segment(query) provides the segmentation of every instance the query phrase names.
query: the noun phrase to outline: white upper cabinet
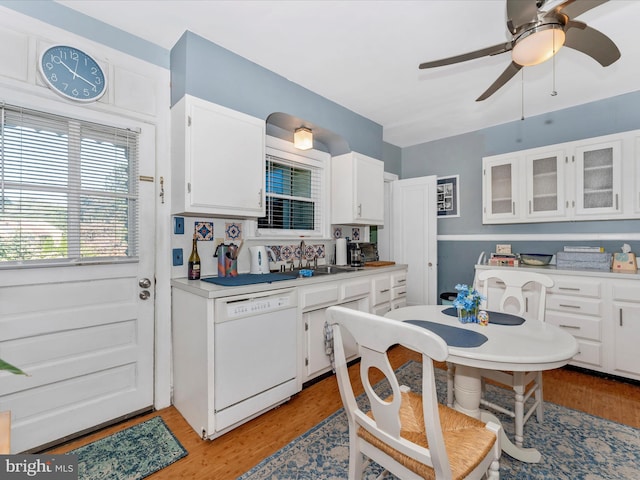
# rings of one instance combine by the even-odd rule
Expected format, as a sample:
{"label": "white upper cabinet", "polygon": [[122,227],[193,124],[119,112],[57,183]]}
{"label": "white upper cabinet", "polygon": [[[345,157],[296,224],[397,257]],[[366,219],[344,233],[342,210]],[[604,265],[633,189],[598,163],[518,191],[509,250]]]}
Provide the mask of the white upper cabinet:
{"label": "white upper cabinet", "polygon": [[552,151],[536,153],[526,156],[526,171],[525,176],[527,183],[527,202],[525,206],[525,217],[528,219],[556,217],[565,216],[565,164],[566,157],[563,150],[553,150]]}
{"label": "white upper cabinet", "polygon": [[346,154],[337,156],[332,158],[331,171],[332,186],[331,191],[331,224],[378,225],[384,225],[384,162],[355,152]]}
{"label": "white upper cabinet", "polygon": [[520,164],[520,157],[508,154],[483,159],[483,205],[483,223],[509,223],[521,221],[521,205],[517,187],[520,177],[518,172]]}
{"label": "white upper cabinet", "polygon": [[264,217],[265,171],[265,121],[186,94],[171,110],[172,122],[172,214],[209,215],[232,217]]}
{"label": "white upper cabinet", "polygon": [[640,138],[640,130],[482,158],[483,160],[483,224],[620,219],[625,218],[640,218]]}
{"label": "white upper cabinet", "polygon": [[622,181],[621,160],[621,140],[610,142],[576,146],[575,152],[576,174],[576,215],[584,215],[601,214],[616,215],[622,213],[622,198],[621,185]]}

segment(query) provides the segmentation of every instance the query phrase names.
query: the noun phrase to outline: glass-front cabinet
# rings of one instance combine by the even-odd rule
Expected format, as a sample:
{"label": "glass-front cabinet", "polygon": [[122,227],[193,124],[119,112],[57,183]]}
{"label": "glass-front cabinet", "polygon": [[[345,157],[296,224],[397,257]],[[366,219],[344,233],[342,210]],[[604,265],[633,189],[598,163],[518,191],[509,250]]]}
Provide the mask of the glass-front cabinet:
{"label": "glass-front cabinet", "polygon": [[614,141],[605,143],[586,145],[578,145],[575,151],[576,173],[576,215],[609,214],[618,214],[622,213],[621,170],[621,141]]}
{"label": "glass-front cabinet", "polygon": [[502,154],[483,158],[483,224],[491,224],[628,219],[640,219],[640,130],[633,131]]}
{"label": "glass-front cabinet", "polygon": [[563,150],[556,150],[533,154],[526,156],[526,169],[527,192],[526,217],[531,218],[545,218],[565,215],[565,166],[566,156]]}
{"label": "glass-front cabinet", "polygon": [[520,202],[516,195],[518,191],[516,187],[519,177],[518,173],[519,161],[519,157],[509,156],[496,156],[484,162],[483,169],[484,184],[483,193],[483,223],[505,223],[518,221],[520,217]]}

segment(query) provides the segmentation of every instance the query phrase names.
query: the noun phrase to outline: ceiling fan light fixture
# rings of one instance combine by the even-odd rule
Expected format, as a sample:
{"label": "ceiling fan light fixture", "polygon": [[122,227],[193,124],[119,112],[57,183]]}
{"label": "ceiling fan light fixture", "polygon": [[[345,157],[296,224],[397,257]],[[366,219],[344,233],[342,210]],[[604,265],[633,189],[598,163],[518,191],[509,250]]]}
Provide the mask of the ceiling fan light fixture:
{"label": "ceiling fan light fixture", "polygon": [[526,31],[517,39],[512,51],[512,58],[514,62],[522,66],[532,66],[542,63],[555,55],[564,44],[565,40],[565,33],[561,24],[548,24],[540,25]]}
{"label": "ceiling fan light fixture", "polygon": [[294,132],[294,147],[301,150],[308,150],[313,148],[313,135],[311,130],[305,127],[298,127]]}

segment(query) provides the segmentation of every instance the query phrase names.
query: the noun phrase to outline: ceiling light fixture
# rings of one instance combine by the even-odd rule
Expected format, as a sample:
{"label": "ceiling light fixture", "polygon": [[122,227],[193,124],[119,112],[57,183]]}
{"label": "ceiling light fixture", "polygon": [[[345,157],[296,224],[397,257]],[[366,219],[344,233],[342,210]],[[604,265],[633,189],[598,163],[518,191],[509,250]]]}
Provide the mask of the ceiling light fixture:
{"label": "ceiling light fixture", "polygon": [[562,25],[554,23],[548,23],[546,24],[538,25],[526,31],[516,39],[516,43],[512,50],[512,60],[516,63],[523,66],[530,66],[539,64],[553,57],[564,44],[565,40],[565,34]]}
{"label": "ceiling light fixture", "polygon": [[300,127],[295,130],[294,135],[294,147],[301,150],[308,150],[313,148],[313,135],[311,130],[304,127]]}

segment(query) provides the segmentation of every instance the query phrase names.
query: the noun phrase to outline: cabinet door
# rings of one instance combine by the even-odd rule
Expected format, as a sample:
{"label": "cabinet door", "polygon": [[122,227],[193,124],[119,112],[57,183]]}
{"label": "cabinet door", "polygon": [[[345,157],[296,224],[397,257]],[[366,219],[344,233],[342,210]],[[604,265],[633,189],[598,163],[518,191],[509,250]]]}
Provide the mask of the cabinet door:
{"label": "cabinet door", "polygon": [[516,182],[519,180],[518,171],[518,158],[513,157],[484,159],[483,172],[484,178],[483,201],[484,205],[483,212],[483,223],[499,223],[516,222],[520,220],[520,204],[517,194],[518,190]]}
{"label": "cabinet door", "polygon": [[355,198],[356,218],[360,221],[373,224],[382,224],[384,220],[384,166],[383,162],[360,155],[355,154]]}
{"label": "cabinet door", "polygon": [[588,145],[578,145],[575,151],[576,173],[576,215],[601,215],[622,214],[621,179],[621,141],[613,141],[604,143]]}
{"label": "cabinet door", "polygon": [[614,361],[614,373],[626,376],[625,374],[630,373],[640,376],[640,363],[638,360],[637,348],[640,343],[640,306],[620,303],[614,303],[613,310],[614,326],[614,343],[613,347]]}
{"label": "cabinet door", "polygon": [[382,225],[384,221],[384,163],[380,161],[355,152],[332,157],[331,168],[331,223],[343,224]]}
{"label": "cabinet door", "polygon": [[565,156],[563,151],[559,150],[527,156],[526,161],[527,196],[526,217],[541,220],[546,218],[562,216],[565,214],[564,183],[564,162]]}
{"label": "cabinet door", "polygon": [[224,215],[258,217],[264,215],[265,149],[265,121],[207,102],[193,101],[188,109],[187,130],[187,151],[185,161],[188,162],[187,177],[187,191],[190,207],[194,212],[210,213]]}
{"label": "cabinet door", "polygon": [[[315,310],[303,314],[303,320],[305,328],[306,344],[306,356],[305,360],[306,372],[306,380],[311,379],[331,369],[330,358],[325,349],[325,336],[326,308],[321,309]],[[357,345],[351,334],[347,334],[342,336],[345,346],[345,353],[348,360],[357,356]],[[359,301],[351,302],[340,304],[341,307],[349,308],[359,310]]]}

